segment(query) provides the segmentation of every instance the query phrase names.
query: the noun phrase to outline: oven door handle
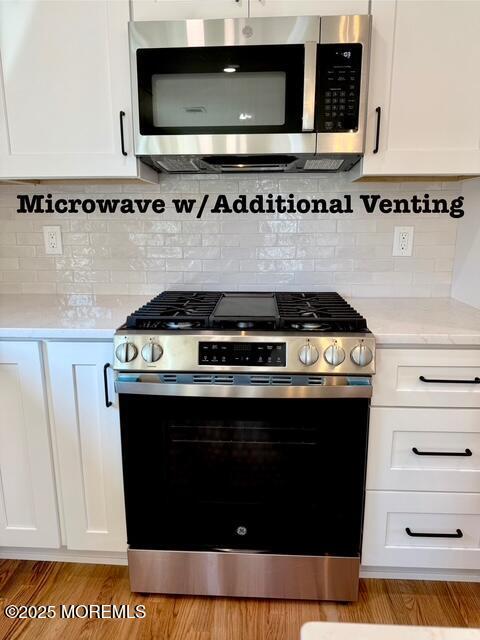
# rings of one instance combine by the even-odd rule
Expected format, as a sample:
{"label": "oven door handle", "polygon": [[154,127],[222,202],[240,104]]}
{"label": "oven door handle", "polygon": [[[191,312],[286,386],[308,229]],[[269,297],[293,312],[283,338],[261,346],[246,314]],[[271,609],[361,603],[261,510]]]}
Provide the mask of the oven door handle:
{"label": "oven door handle", "polygon": [[306,386],[272,385],[237,385],[203,384],[199,383],[191,384],[184,384],[143,381],[125,381],[117,379],[115,383],[115,389],[118,394],[135,395],[164,396],[209,397],[238,398],[282,398],[286,399],[319,398],[370,398],[372,394],[371,384],[365,385],[331,384]]}
{"label": "oven door handle", "polygon": [[313,132],[315,124],[316,79],[317,75],[317,42],[306,42],[305,47],[304,78],[304,100],[303,105],[302,128],[302,132]]}

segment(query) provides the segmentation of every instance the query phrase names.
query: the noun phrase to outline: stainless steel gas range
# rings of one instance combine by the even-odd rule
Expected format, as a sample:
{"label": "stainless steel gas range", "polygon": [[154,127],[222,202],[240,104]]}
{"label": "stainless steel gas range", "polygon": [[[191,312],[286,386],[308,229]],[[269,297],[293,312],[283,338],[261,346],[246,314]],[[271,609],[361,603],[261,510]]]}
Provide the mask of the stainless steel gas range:
{"label": "stainless steel gas range", "polygon": [[183,594],[312,599],[351,600],[357,599],[363,513],[371,378],[375,371],[375,341],[363,318],[337,293],[169,292],[163,293],[131,315],[115,335],[116,388],[119,393],[130,578],[132,591]]}

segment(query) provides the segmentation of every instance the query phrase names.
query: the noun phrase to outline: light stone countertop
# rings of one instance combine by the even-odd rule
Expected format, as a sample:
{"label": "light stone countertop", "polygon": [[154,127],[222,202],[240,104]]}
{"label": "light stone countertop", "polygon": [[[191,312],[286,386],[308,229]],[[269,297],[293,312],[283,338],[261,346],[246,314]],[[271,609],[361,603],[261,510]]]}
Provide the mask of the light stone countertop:
{"label": "light stone countertop", "polygon": [[301,632],[301,640],[480,640],[480,629],[474,629],[439,627],[430,627],[391,625],[318,622],[310,622],[303,625]]}
{"label": "light stone countertop", "polygon": [[[45,295],[6,294],[0,296],[0,338],[75,339],[111,339],[115,329],[125,322],[125,317],[149,300],[151,296],[84,295],[80,294],[62,295]],[[480,346],[480,310],[448,298],[349,298],[350,304],[366,317],[369,328],[375,335],[378,345],[439,345]]]}

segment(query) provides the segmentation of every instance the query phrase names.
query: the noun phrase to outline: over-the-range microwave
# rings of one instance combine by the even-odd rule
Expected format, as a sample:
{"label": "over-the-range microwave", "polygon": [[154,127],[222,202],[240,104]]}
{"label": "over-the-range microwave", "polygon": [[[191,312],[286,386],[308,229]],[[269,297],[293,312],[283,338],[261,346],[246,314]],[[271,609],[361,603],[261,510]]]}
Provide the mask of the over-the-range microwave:
{"label": "over-the-range microwave", "polygon": [[348,171],[363,155],[364,143],[371,20],[367,15],[325,17],[297,17],[149,22],[131,22],[129,26],[136,154],[158,170],[173,173],[218,173],[260,171],[303,172]]}

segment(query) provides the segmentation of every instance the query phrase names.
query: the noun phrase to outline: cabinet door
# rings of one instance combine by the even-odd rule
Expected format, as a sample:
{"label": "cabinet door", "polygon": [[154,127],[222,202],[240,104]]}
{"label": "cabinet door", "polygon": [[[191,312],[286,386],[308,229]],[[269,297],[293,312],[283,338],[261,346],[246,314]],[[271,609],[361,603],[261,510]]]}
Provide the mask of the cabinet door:
{"label": "cabinet door", "polygon": [[250,13],[251,17],[316,15],[317,16],[340,15],[369,14],[369,5],[368,0],[250,0]]}
{"label": "cabinet door", "polygon": [[[0,178],[41,178],[137,176],[137,160],[133,154],[128,42],[129,0],[86,2],[82,0],[63,2],[44,0],[30,0],[19,2],[0,2],[0,89],[4,94],[0,104]],[[126,156],[121,151],[120,110],[126,113],[123,119]]]}
{"label": "cabinet door", "polygon": [[132,0],[133,14],[133,19],[138,21],[147,20],[171,20],[204,19],[240,18],[248,16],[248,0],[136,0]]}
{"label": "cabinet door", "polygon": [[0,342],[0,402],[1,408],[0,431],[0,546],[58,548],[60,543],[54,479],[40,348],[37,342]]}
{"label": "cabinet door", "polygon": [[[480,64],[480,40],[477,35],[480,22],[480,3],[466,0],[448,0],[433,3],[427,0],[410,1],[402,0],[372,0],[373,34],[369,92],[366,149],[363,165],[363,175],[464,175],[480,173],[480,75],[477,71]],[[381,117],[377,154],[377,127],[378,117]]]}
{"label": "cabinet door", "polygon": [[66,544],[69,549],[103,551],[125,551],[126,547],[119,418],[116,400],[112,388],[112,380],[108,381],[110,399],[115,403],[111,407],[106,407],[104,385],[104,364],[112,359],[112,343],[52,343],[47,345],[54,424],[58,452],[61,487],[61,500],[65,522]]}

